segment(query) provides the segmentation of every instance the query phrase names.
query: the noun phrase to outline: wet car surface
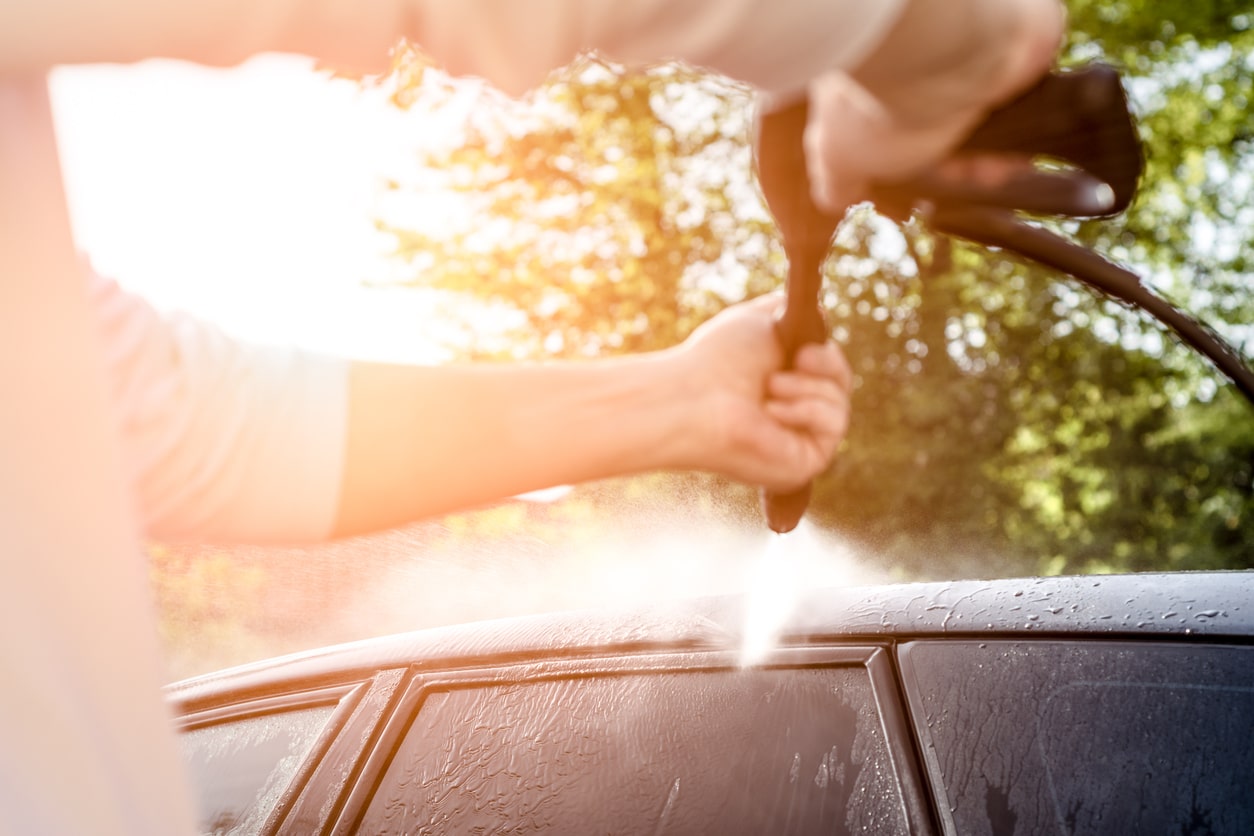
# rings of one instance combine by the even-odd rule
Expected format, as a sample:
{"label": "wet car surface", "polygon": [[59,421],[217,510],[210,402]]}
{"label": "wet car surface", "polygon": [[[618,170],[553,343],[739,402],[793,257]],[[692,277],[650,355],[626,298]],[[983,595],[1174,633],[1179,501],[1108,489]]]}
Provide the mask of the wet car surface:
{"label": "wet car surface", "polygon": [[712,597],[643,611],[556,614],[430,630],[307,653],[185,681],[168,689],[201,797],[203,831],[214,833],[955,833],[1251,833],[1254,825],[1254,572],[1033,579],[817,590],[795,606],[771,652],[744,666],[745,599]]}

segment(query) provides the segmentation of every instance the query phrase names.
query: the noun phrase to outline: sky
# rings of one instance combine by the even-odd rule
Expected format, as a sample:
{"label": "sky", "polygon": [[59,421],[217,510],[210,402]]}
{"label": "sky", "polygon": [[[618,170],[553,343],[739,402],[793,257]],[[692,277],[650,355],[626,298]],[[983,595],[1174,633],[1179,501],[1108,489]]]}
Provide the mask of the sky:
{"label": "sky", "polygon": [[424,297],[411,291],[363,288],[364,280],[385,280],[398,269],[386,256],[389,240],[374,229],[386,179],[402,170],[423,138],[450,128],[425,114],[418,118],[388,105],[384,92],[315,71],[309,58],[265,54],[227,71],[171,61],[56,69],[50,87],[75,240],[98,270],[163,307],[189,310],[246,339],[304,345],[316,349],[378,359],[425,360],[437,357],[429,335],[439,331]]}

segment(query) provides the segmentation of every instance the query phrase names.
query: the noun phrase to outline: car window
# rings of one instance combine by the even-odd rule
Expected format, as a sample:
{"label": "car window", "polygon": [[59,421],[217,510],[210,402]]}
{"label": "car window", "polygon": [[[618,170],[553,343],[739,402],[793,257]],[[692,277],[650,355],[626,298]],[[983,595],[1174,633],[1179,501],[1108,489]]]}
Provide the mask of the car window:
{"label": "car window", "polygon": [[373,834],[525,832],[647,834],[726,833],[906,833],[903,804],[866,667],[678,671],[558,678],[499,686],[438,689],[427,695],[375,793],[359,831]]}
{"label": "car window", "polygon": [[1101,642],[915,642],[901,649],[903,674],[943,818],[954,832],[965,834],[1254,833],[1254,648],[1168,644]]}
{"label": "car window", "polygon": [[259,832],[267,816],[289,784],[335,709],[334,704],[251,717],[190,730],[181,735],[182,748],[198,794],[201,834],[251,834]]}

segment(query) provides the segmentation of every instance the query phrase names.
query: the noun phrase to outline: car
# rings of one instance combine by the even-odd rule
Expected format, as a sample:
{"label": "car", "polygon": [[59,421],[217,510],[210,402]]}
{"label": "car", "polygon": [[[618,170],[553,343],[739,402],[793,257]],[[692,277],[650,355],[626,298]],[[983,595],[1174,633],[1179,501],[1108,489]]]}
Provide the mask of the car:
{"label": "car", "polygon": [[888,834],[1248,834],[1254,826],[1254,571],[1039,578],[811,590],[774,624],[773,640],[748,660],[754,592],[624,610],[540,615],[425,630],[294,655],[179,682],[166,691],[200,795],[203,832],[280,834],[341,833]]}
{"label": "car", "polygon": [[[313,651],[187,680],[167,689],[198,791],[204,832],[278,834],[938,834],[1251,834],[1254,824],[1254,571],[1039,578],[816,589],[777,611],[766,589],[626,610],[541,615],[434,629]],[[1022,212],[1090,218],[1117,212],[1130,201],[1144,161],[1119,80],[1109,67],[1054,76],[995,114],[967,141],[970,149],[1046,154],[1077,165],[1023,173],[992,187],[933,178],[897,185],[888,202],[917,209],[936,231],[997,247],[1053,267],[1155,316],[1208,358],[1254,403],[1254,372],[1229,344],[1146,288],[1135,274],[1020,216]],[[805,179],[798,154],[805,115],[793,108],[764,120],[760,140],[783,155],[761,170],[787,194]],[[832,220],[803,200],[784,225],[787,240],[824,241]],[[789,275],[789,308],[813,309],[820,261]],[[767,503],[770,528],[787,532],[806,508],[806,491]]]}

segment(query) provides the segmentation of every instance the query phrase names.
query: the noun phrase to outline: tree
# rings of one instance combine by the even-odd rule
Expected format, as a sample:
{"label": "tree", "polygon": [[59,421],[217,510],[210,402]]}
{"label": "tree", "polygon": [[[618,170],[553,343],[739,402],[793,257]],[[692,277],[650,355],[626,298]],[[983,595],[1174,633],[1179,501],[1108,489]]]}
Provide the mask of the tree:
{"label": "tree", "polygon": [[[846,343],[857,373],[855,428],[833,471],[819,482],[812,507],[815,519],[872,547],[884,563],[904,577],[1250,565],[1254,506],[1254,418],[1213,371],[1166,336],[1159,325],[1041,268],[859,211],[843,224],[828,262],[826,303],[837,337]],[[498,99],[469,124],[462,146],[423,159],[425,181],[450,189],[474,207],[474,221],[448,235],[391,223],[400,256],[415,267],[414,283],[468,295],[512,314],[517,330],[474,354],[544,356],[636,351],[671,344],[721,305],[780,285],[784,260],[750,175],[749,94],[736,85],[675,65],[631,73],[590,58],[563,72],[525,103]],[[1124,68],[1147,150],[1147,173],[1137,202],[1120,220],[1065,225],[1065,232],[1139,268],[1162,290],[1213,321],[1236,342],[1251,343],[1248,257],[1254,209],[1246,198],[1254,181],[1249,105],[1254,68],[1251,14],[1235,2],[1074,2],[1066,61],[1110,59]],[[411,54],[398,65],[398,100],[428,108],[450,97]]]}
{"label": "tree", "polygon": [[[487,106],[466,128],[461,145],[426,153],[420,164],[424,186],[456,194],[467,211],[465,225],[449,236],[382,221],[397,242],[396,255],[413,265],[410,284],[460,293],[503,313],[509,345],[493,341],[472,346],[469,353],[521,357],[581,356],[646,350],[673,344],[724,305],[775,286],[782,261],[751,176],[749,93],[745,88],[679,65],[667,65],[632,74],[589,56],[562,72],[527,100],[518,102],[485,94]],[[399,58],[397,100],[403,105],[441,106],[451,93],[438,82],[424,85],[423,58],[411,50]],[[424,90],[429,99],[415,98],[415,88]]]}

